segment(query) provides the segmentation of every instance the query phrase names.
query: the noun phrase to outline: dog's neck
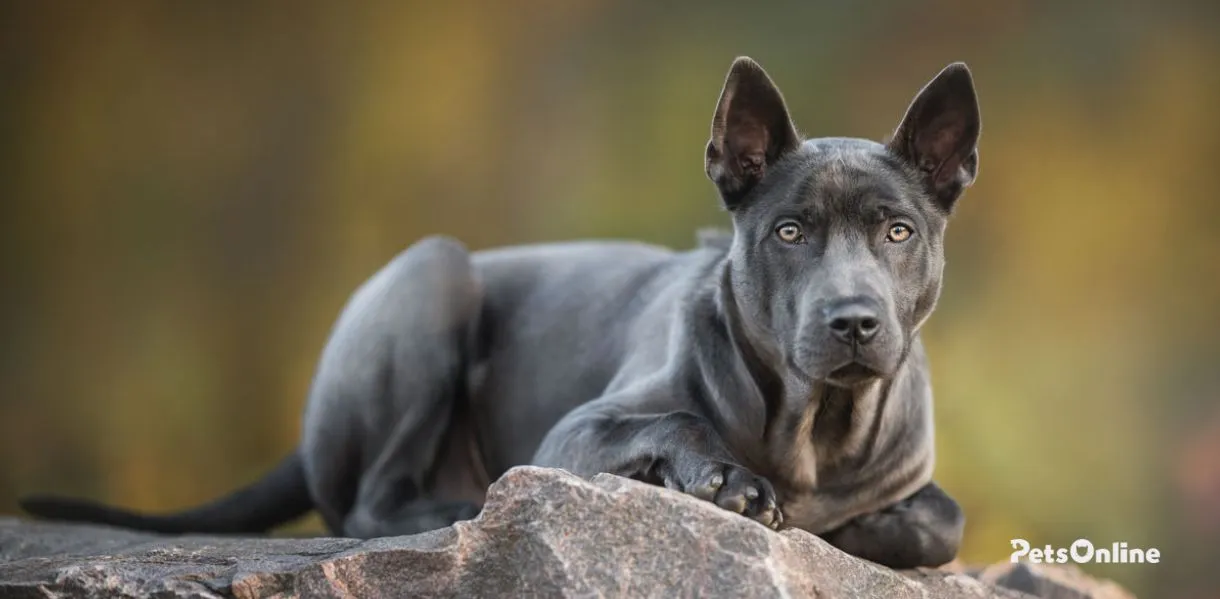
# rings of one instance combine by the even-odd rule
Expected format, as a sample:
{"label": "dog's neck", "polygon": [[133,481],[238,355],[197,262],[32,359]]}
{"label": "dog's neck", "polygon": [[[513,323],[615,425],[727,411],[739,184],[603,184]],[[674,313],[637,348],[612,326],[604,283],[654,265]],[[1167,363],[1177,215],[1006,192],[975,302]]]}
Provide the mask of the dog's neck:
{"label": "dog's neck", "polygon": [[753,403],[762,403],[766,408],[762,433],[766,455],[753,457],[752,461],[764,460],[773,472],[790,484],[802,487],[816,487],[819,471],[865,459],[875,444],[888,405],[895,403],[891,399],[895,380],[904,376],[908,367],[906,352],[894,374],[851,388],[840,387],[809,378],[784,350],[775,333],[743,312],[732,290],[730,265],[727,259],[722,262],[716,305],[733,353],[737,356],[749,380],[738,383],[758,395]]}

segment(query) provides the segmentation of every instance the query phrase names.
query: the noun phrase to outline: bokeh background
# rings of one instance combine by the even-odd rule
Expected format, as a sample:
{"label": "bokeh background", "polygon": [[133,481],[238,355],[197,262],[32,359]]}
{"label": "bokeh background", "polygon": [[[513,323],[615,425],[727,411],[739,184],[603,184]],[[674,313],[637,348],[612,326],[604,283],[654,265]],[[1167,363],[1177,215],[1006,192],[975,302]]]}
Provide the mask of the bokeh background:
{"label": "bokeh background", "polygon": [[1149,597],[1220,597],[1220,242],[1220,9],[1215,2],[779,2],[556,2],[329,3],[3,3],[0,24],[0,513],[14,513],[17,495],[35,490],[74,493],[152,510],[183,507],[247,482],[294,446],[305,391],[329,328],[349,293],[395,253],[425,234],[450,233],[474,248],[581,237],[630,237],[688,248],[698,227],[728,222],[702,172],[702,152],[716,95],[732,57],[746,53],[762,62],[783,89],[799,127],[809,135],[887,136],[916,90],[950,60],[966,60],[975,72],[984,118],[979,181],[960,204],[947,240],[948,262],[943,302],[925,329],[937,394],[938,480],[964,504],[969,520],[963,558],[974,563],[1008,558],[1012,537],[1064,547],[1079,538],[1161,549],[1161,565],[1087,566]]}

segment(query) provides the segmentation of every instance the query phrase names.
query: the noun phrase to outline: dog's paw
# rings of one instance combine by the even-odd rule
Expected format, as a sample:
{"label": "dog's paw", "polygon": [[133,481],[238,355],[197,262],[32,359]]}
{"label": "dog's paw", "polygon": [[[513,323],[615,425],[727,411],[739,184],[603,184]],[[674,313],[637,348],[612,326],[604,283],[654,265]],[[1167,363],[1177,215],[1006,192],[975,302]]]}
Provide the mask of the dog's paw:
{"label": "dog's paw", "polygon": [[743,515],[777,530],[783,519],[773,487],[769,481],[738,465],[716,462],[706,462],[697,466],[686,468],[686,472],[675,472],[663,478],[664,486],[713,503],[724,509]]}

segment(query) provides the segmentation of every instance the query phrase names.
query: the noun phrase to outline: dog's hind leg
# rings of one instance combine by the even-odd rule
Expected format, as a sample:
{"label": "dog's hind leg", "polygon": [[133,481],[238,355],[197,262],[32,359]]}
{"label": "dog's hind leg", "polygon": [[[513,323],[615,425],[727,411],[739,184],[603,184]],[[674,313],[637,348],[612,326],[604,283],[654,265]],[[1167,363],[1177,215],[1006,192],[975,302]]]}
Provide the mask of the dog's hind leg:
{"label": "dog's hind leg", "polygon": [[[478,512],[478,506],[465,501],[440,500],[424,496],[426,480],[440,450],[441,439],[433,427],[441,432],[452,425],[449,421],[452,412],[442,417],[438,412],[443,409],[439,405],[436,412],[408,416],[400,420],[393,434],[361,479],[354,508],[346,517],[343,529],[347,536],[366,538],[414,534],[448,526],[459,520],[474,518]],[[427,461],[417,461],[426,454]]]}
{"label": "dog's hind leg", "polygon": [[448,238],[434,237],[415,243],[380,271],[354,294],[325,349],[306,413],[303,449],[315,504],[334,533],[363,538],[408,534],[441,527],[477,513],[474,504],[430,498],[427,484],[453,420],[455,405],[464,398],[467,368],[482,306],[482,293],[464,246]]}

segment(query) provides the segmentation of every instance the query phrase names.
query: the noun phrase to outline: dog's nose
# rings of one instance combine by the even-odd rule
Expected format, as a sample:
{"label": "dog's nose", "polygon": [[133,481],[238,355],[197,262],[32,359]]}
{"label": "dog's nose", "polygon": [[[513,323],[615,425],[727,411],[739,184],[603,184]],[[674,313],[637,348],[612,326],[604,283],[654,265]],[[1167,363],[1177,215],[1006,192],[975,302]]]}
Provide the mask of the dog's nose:
{"label": "dog's nose", "polygon": [[826,323],[832,334],[839,341],[850,344],[866,344],[875,338],[881,326],[877,311],[870,301],[851,301],[837,305],[826,311]]}

